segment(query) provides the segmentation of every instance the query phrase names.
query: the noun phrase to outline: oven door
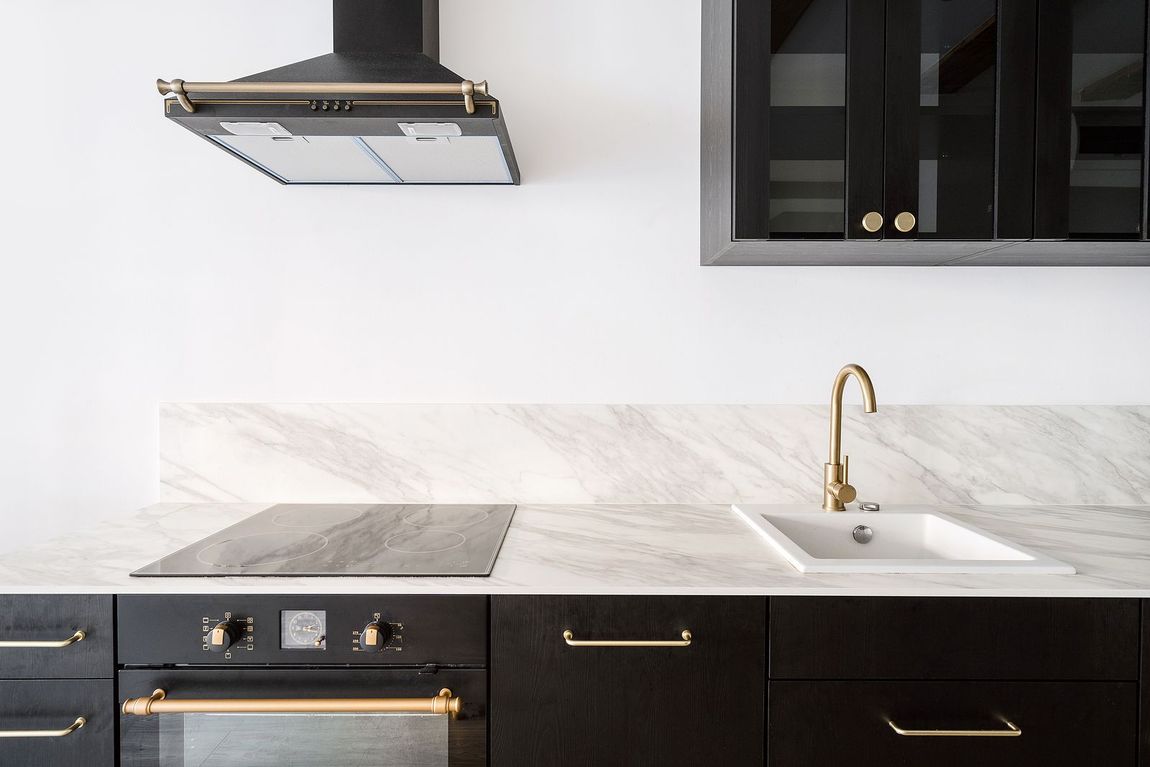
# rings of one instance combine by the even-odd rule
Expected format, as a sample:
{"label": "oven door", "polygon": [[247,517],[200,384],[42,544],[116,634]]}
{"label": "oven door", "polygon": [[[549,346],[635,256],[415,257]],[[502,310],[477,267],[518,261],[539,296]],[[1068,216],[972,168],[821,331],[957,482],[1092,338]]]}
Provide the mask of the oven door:
{"label": "oven door", "polygon": [[249,767],[337,767],[367,764],[400,767],[468,767],[486,765],[486,671],[481,669],[449,669],[427,674],[415,669],[280,669],[209,670],[183,669],[126,670],[119,672],[121,767],[205,767],[222,764]]}

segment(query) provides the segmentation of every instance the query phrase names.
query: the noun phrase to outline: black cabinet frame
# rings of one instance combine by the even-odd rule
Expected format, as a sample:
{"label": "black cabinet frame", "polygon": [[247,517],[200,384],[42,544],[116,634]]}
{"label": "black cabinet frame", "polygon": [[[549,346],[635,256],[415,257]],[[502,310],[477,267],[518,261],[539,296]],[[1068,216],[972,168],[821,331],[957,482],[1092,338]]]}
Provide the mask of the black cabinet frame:
{"label": "black cabinet frame", "polygon": [[[893,83],[888,71],[914,72],[905,65],[906,46],[885,46],[885,38],[918,26],[917,0],[888,0],[898,12],[875,0],[848,0],[846,194],[846,239],[769,239],[765,230],[769,203],[769,79],[760,75],[769,70],[770,0],[704,0],[702,6],[701,263],[707,265],[1013,265],[1150,266],[1150,242],[1143,240],[1065,240],[1065,204],[1055,197],[1067,194],[1069,168],[1060,151],[1070,145],[1069,128],[1058,109],[1068,90],[1070,59],[1055,43],[1069,34],[1069,0],[1000,0],[997,24],[995,193],[994,240],[915,239],[915,232],[898,234],[889,215],[881,233],[865,233],[858,222],[881,199],[888,211],[917,207],[917,115],[908,113],[916,99],[888,97],[918,84],[905,77]],[[1150,130],[1143,156],[1143,189],[1150,189]],[[1143,77],[1144,106],[1150,124],[1150,78]],[[1150,220],[1145,192],[1142,199],[1143,238]],[[881,101],[872,97],[880,90],[889,96]],[[760,73],[755,77],[739,77],[740,72]]]}

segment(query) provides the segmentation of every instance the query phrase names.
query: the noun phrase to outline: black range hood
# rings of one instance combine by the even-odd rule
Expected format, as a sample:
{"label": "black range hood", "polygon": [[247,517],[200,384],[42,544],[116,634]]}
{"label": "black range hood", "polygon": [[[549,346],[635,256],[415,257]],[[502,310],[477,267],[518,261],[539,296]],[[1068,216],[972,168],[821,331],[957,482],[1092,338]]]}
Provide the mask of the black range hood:
{"label": "black range hood", "polygon": [[489,94],[486,82],[467,81],[439,63],[438,0],[333,0],[335,52],[228,82],[157,81],[167,117],[283,184],[519,184],[520,176],[499,102]]}

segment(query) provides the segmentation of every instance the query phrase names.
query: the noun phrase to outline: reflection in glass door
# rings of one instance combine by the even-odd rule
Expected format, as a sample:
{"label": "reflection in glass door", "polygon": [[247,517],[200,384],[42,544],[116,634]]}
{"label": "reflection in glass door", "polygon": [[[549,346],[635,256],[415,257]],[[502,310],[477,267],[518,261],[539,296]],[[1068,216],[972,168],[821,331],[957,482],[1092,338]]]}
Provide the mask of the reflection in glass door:
{"label": "reflection in glass door", "polygon": [[1073,11],[1070,119],[1069,236],[1096,238],[1133,238],[1140,234],[1143,136],[1143,81],[1146,0],[1074,0]]}
{"label": "reflection in glass door", "polygon": [[846,154],[846,0],[809,0],[805,2],[770,2],[769,195],[769,235],[773,238],[839,238],[844,237]]}
{"label": "reflection in glass door", "polygon": [[917,236],[923,238],[964,239],[990,239],[993,235],[995,152],[995,85],[998,30],[995,0],[922,0],[920,58]]}

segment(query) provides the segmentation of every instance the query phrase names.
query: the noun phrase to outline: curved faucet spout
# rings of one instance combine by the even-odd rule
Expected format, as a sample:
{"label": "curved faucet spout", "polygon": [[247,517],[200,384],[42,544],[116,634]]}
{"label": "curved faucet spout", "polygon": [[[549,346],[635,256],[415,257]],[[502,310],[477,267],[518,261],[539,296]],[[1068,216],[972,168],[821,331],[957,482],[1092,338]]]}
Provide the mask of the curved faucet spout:
{"label": "curved faucet spout", "polygon": [[829,458],[828,463],[835,464],[841,463],[842,408],[844,392],[847,380],[853,375],[859,382],[864,402],[864,413],[876,413],[877,406],[874,388],[868,373],[860,365],[852,363],[844,366],[837,374],[833,385],[831,403],[831,425]]}
{"label": "curved faucet spout", "polygon": [[841,369],[836,376],[832,390],[829,458],[824,467],[824,490],[823,509],[829,511],[844,511],[845,503],[852,502],[856,497],[856,489],[849,484],[847,460],[841,455],[842,426],[842,402],[847,379],[853,375],[859,382],[862,392],[865,412],[872,413],[877,411],[876,397],[870,377],[862,367],[856,364],[848,364]]}

